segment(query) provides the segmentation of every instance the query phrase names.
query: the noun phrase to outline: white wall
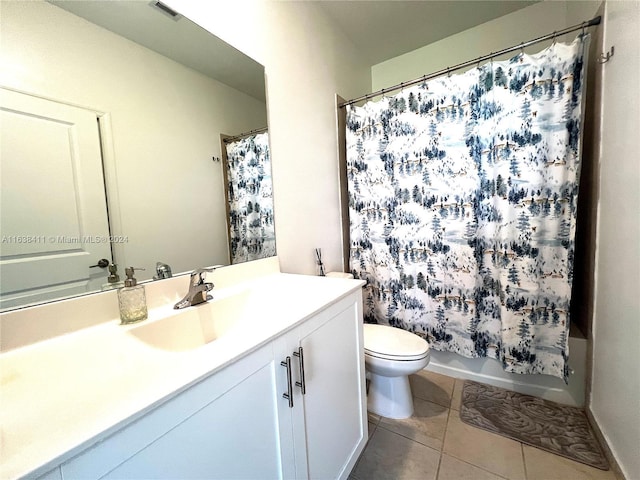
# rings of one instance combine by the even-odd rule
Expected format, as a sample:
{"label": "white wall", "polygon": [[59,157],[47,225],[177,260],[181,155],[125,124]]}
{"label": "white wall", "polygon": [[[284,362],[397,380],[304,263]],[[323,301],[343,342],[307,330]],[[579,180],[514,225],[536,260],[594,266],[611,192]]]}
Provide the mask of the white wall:
{"label": "white wall", "polygon": [[611,1],[606,3],[604,40],[605,50],[615,45],[615,55],[603,67],[604,86],[603,103],[600,193],[596,265],[596,301],[593,328],[593,365],[590,409],[627,479],[640,479],[640,375],[638,371],[640,364],[640,197],[640,102],[638,92],[640,81],[640,1]]}
{"label": "white wall", "polygon": [[2,67],[0,71],[0,84],[25,92],[109,114],[117,184],[120,208],[110,210],[116,233],[128,236],[123,255],[116,254],[122,279],[125,265],[146,267],[137,278],[150,278],[154,273],[156,260],[170,263],[175,273],[210,264],[228,263],[228,253],[221,163],[214,163],[210,157],[221,155],[219,133],[236,134],[266,125],[266,108],[264,103],[97,26],[48,3],[38,2],[2,2]]}
{"label": "white wall", "polygon": [[335,93],[351,98],[370,91],[370,71],[343,33],[335,28],[319,7],[309,2],[204,2],[197,0],[171,0],[168,4],[264,65],[267,77],[267,90],[274,188],[276,240],[282,271],[294,273],[316,274],[313,248],[321,247],[327,270],[341,269],[341,228],[339,202]]}
{"label": "white wall", "polygon": [[[464,31],[400,56],[388,60],[372,67],[372,86],[373,92],[388,87],[488,54],[551,33],[592,18],[601,1],[545,1],[520,10]],[[525,49],[526,53],[539,51],[544,45],[538,44]],[[515,54],[511,53],[497,59],[506,58]]]}

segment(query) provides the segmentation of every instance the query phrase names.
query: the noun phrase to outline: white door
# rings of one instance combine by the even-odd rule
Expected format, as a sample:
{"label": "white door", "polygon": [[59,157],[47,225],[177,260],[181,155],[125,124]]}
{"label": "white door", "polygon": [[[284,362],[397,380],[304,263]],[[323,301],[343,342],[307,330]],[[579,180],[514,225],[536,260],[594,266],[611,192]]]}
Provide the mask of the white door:
{"label": "white door", "polygon": [[107,271],[103,268],[89,268],[101,259],[111,260],[111,252],[99,133],[96,113],[91,111],[7,90],[0,88],[0,237],[0,304],[3,308],[81,293],[97,288],[106,281]]}

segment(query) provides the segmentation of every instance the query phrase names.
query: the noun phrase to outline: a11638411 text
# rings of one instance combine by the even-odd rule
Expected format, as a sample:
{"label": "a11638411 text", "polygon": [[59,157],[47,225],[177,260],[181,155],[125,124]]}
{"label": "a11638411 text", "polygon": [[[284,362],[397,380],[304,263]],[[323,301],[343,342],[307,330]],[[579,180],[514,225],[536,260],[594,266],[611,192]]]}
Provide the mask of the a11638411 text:
{"label": "a11638411 text", "polygon": [[3,235],[1,238],[1,244],[90,244],[113,243],[128,243],[128,236],[124,235],[113,235],[109,236],[101,235],[16,235]]}

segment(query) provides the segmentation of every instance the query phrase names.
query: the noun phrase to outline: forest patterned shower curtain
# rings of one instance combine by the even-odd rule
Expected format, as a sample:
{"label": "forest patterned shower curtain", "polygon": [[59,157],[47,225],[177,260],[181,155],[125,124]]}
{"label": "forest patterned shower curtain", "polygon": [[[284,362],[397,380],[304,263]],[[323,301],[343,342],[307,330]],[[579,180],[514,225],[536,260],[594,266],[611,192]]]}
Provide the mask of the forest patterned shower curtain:
{"label": "forest patterned shower curtain", "polygon": [[549,374],[567,379],[569,313],[579,173],[583,78],[587,36],[581,35],[570,45],[557,43],[535,55],[520,54],[507,61],[489,63],[458,75],[446,76],[406,89],[396,96],[347,109],[347,160],[351,231],[350,267],[356,277],[367,280],[364,308],[366,322],[388,324],[426,335],[431,347],[473,357],[498,358],[508,372]]}
{"label": "forest patterned shower curtain", "polygon": [[227,145],[227,162],[226,169],[227,193],[229,205],[229,218],[231,262],[233,264],[269,257],[275,255],[275,238],[271,170],[268,131],[239,139]]}

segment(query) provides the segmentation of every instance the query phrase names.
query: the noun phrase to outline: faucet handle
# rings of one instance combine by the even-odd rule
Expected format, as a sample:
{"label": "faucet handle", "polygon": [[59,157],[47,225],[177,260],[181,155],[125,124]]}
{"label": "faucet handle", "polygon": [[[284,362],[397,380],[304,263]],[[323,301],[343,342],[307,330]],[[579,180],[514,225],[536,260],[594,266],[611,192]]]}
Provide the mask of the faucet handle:
{"label": "faucet handle", "polygon": [[212,267],[210,268],[199,268],[195,270],[191,273],[191,282],[193,286],[204,284],[205,282],[206,273],[211,273],[217,268]]}

